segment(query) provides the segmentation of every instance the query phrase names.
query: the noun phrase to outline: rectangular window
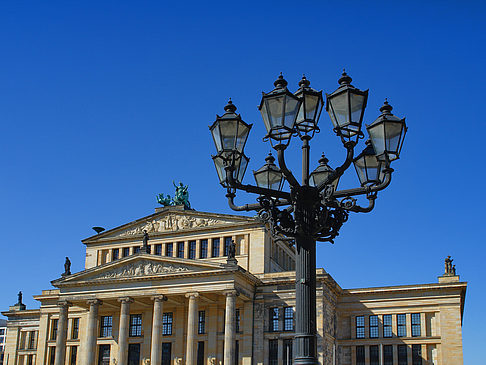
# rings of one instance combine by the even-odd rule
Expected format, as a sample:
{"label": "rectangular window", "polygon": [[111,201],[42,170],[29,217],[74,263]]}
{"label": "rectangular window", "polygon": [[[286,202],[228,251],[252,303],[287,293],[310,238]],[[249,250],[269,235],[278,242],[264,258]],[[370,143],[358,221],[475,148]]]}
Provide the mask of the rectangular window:
{"label": "rectangular window", "polygon": [[378,316],[376,315],[370,315],[369,318],[369,337],[372,338],[378,338],[379,334],[378,329]]}
{"label": "rectangular window", "polygon": [[398,354],[398,365],[407,365],[407,345],[399,345],[397,346]]}
{"label": "rectangular window", "polygon": [[154,254],[157,255],[161,256],[162,254],[162,245],[160,244],[156,244],[154,247]]}
{"label": "rectangular window", "polygon": [[59,319],[53,319],[51,323],[51,340],[56,340],[57,338],[58,320]]}
{"label": "rectangular window", "polygon": [[130,337],[141,337],[142,333],[142,315],[140,314],[132,314],[134,315],[130,315],[130,319],[129,334]]}
{"label": "rectangular window", "polygon": [[293,340],[291,339],[284,339],[283,342],[283,365],[290,365],[292,364],[293,354]]}
{"label": "rectangular window", "polygon": [[216,238],[212,240],[212,257],[219,257],[220,246],[220,242],[219,238]]}
{"label": "rectangular window", "polygon": [[1,328],[0,331],[0,336],[4,336],[5,334],[5,329]]}
{"label": "rectangular window", "polygon": [[79,318],[75,318],[73,319],[72,320],[71,338],[71,339],[76,340],[74,339],[78,339],[79,335]]}
{"label": "rectangular window", "polygon": [[205,311],[199,311],[198,316],[198,334],[204,334],[205,332]]}
{"label": "rectangular window", "polygon": [[100,325],[100,337],[111,337],[112,335],[112,316],[101,316]]}
{"label": "rectangular window", "polygon": [[205,361],[204,354],[204,341],[198,341],[197,346],[197,352],[196,365],[204,365]]}
{"label": "rectangular window", "polygon": [[229,248],[232,243],[232,237],[225,237],[224,240],[224,256],[228,256],[229,250]]}
{"label": "rectangular window", "polygon": [[110,363],[110,345],[104,344],[106,345],[99,345],[99,350],[98,365],[109,365]]}
{"label": "rectangular window", "polygon": [[115,260],[119,259],[119,250],[117,247],[115,250],[114,248],[112,254],[113,260]]}
{"label": "rectangular window", "polygon": [[411,316],[411,327],[412,337],[420,337],[421,335],[421,314],[419,313],[412,313]]}
{"label": "rectangular window", "polygon": [[370,365],[380,365],[379,360],[379,349],[378,345],[373,345],[369,347],[370,353]]}
{"label": "rectangular window", "polygon": [[278,365],[278,340],[274,339],[275,340],[269,340],[269,365]]}
{"label": "rectangular window", "polygon": [[365,365],[365,350],[364,346],[356,346],[356,365]]}
{"label": "rectangular window", "polygon": [[180,258],[184,258],[184,242],[178,242],[177,245],[177,257]]}
{"label": "rectangular window", "polygon": [[27,360],[27,365],[33,365],[33,355],[28,355]]}
{"label": "rectangular window", "polygon": [[240,310],[238,309],[236,309],[235,314],[236,328],[236,332],[239,333],[240,331]]}
{"label": "rectangular window", "polygon": [[356,316],[356,338],[365,338],[365,331],[364,316]]}
{"label": "rectangular window", "polygon": [[49,347],[49,365],[54,365],[55,363],[55,347],[53,346],[51,347]]}
{"label": "rectangular window", "polygon": [[195,259],[196,257],[196,241],[189,241],[189,259]]}
{"label": "rectangular window", "polygon": [[276,308],[270,308],[269,312],[270,326],[270,331],[279,331],[279,308],[275,307]]}
{"label": "rectangular window", "polygon": [[200,258],[203,259],[208,257],[208,240],[206,239],[202,239],[200,242]]}
{"label": "rectangular window", "polygon": [[392,315],[383,315],[383,337],[387,338],[391,338],[392,336]]}
{"label": "rectangular window", "polygon": [[36,348],[35,343],[35,336],[36,332],[35,331],[31,331],[30,330],[29,335],[28,349],[34,349]]}
{"label": "rectangular window", "polygon": [[413,344],[412,347],[412,365],[422,365],[421,344]]}
{"label": "rectangular window", "polygon": [[284,310],[284,331],[293,331],[294,329],[293,319],[294,311],[293,307],[285,307]]}
{"label": "rectangular window", "polygon": [[171,365],[171,342],[166,342],[162,343],[162,360],[161,365]]}
{"label": "rectangular window", "polygon": [[171,312],[166,312],[168,313],[163,313],[162,326],[162,334],[165,335],[172,335],[173,314],[172,312]]}
{"label": "rectangular window", "polygon": [[383,347],[384,365],[393,365],[393,345],[384,345]]}
{"label": "rectangular window", "polygon": [[406,315],[404,314],[397,314],[397,336],[400,337],[405,337],[406,335]]}
{"label": "rectangular window", "polygon": [[136,254],[140,252],[140,246],[135,246],[134,249],[134,254]]}
{"label": "rectangular window", "polygon": [[173,257],[173,243],[166,243],[166,245],[165,256],[169,257]]}
{"label": "rectangular window", "polygon": [[239,342],[237,339],[235,342],[235,350],[234,361],[234,365],[238,365],[239,363]]}
{"label": "rectangular window", "polygon": [[70,356],[70,360],[69,364],[72,365],[76,365],[77,357],[77,346],[72,346],[71,349]]}
{"label": "rectangular window", "polygon": [[125,247],[124,249],[123,247],[123,257],[126,257],[130,255],[130,249],[129,247]]}

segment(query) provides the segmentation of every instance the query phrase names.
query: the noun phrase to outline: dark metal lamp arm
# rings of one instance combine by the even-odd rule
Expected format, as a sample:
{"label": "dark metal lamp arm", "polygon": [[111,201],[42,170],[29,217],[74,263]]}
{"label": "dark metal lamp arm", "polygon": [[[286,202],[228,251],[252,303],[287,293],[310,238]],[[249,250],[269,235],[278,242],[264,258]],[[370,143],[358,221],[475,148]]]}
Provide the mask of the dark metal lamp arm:
{"label": "dark metal lamp arm", "polygon": [[326,186],[330,184],[335,180],[342,176],[344,172],[348,169],[352,162],[354,157],[354,147],[356,146],[356,142],[352,141],[347,141],[344,146],[347,150],[347,154],[346,159],[343,164],[339,167],[335,169],[334,173],[333,173],[322,183],[317,187],[320,193]]}
{"label": "dark metal lamp arm", "polygon": [[286,179],[292,187],[296,187],[300,186],[300,185],[292,173],[287,167],[285,162],[284,153],[285,148],[278,148],[277,153],[278,161],[280,170],[281,170],[284,175]]}
{"label": "dark metal lamp arm", "polygon": [[290,200],[290,193],[271,189],[263,188],[247,184],[245,185],[238,182],[233,178],[233,174],[231,169],[227,168],[226,171],[227,182],[228,182],[231,188],[242,190],[248,192],[266,196],[270,197],[281,198],[288,200]]}
{"label": "dark metal lamp arm", "polygon": [[338,198],[352,196],[374,193],[382,190],[386,188],[390,184],[391,180],[392,172],[395,171],[391,168],[387,168],[383,171],[385,172],[384,181],[380,184],[373,186],[369,187],[365,187],[350,189],[337,191],[331,196],[334,198]]}
{"label": "dark metal lamp arm", "polygon": [[[226,195],[228,199],[228,204],[231,209],[235,211],[259,211],[262,209],[262,205],[257,203],[253,204],[247,204],[239,206],[235,205],[234,203],[234,199],[236,195],[235,193],[229,191]],[[286,200],[281,200],[283,201],[275,201],[274,206],[281,206],[288,205],[291,203],[290,202]]]}
{"label": "dark metal lamp arm", "polygon": [[363,207],[365,208],[358,206],[354,206],[354,207],[350,209],[350,211],[358,213],[367,213],[372,211],[375,206],[375,201],[377,197],[376,194],[372,194],[367,197],[368,201],[369,199],[369,203],[368,207]]}

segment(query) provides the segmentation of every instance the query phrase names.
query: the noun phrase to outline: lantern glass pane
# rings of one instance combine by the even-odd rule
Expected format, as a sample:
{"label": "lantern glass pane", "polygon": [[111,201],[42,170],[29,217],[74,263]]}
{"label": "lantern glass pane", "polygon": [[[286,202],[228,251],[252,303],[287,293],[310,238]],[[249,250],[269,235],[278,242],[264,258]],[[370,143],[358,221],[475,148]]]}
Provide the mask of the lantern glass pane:
{"label": "lantern glass pane", "polygon": [[393,122],[387,121],[385,125],[386,147],[387,152],[394,155],[398,155],[399,149],[400,138],[402,133],[403,125],[401,122]]}
{"label": "lantern glass pane", "polygon": [[316,95],[305,95],[305,109],[306,119],[309,120],[313,120],[316,118],[316,114],[319,106],[319,97]]}
{"label": "lantern glass pane", "polygon": [[268,182],[267,186],[269,189],[278,190],[280,189],[280,186],[283,178],[282,173],[275,171],[268,171]]}
{"label": "lantern glass pane", "polygon": [[383,122],[379,123],[371,126],[368,130],[375,152],[377,156],[384,154],[385,150],[385,126]]}
{"label": "lantern glass pane", "polygon": [[240,153],[243,152],[243,149],[246,143],[250,128],[243,124],[244,123],[239,122],[238,124],[238,128],[236,142],[236,148]]}
{"label": "lantern glass pane", "polygon": [[281,95],[281,96],[269,98],[265,101],[267,105],[269,117],[269,124],[271,128],[279,127],[283,125],[283,121],[282,121],[284,110],[285,95]]}
{"label": "lantern glass pane", "polygon": [[267,103],[266,100],[262,103],[262,106],[260,110],[265,127],[268,134],[270,131],[271,127],[268,115]]}
{"label": "lantern glass pane", "polygon": [[354,163],[357,173],[359,179],[362,186],[372,184],[376,184],[380,182],[379,178],[383,175],[380,174],[381,166],[381,162],[379,162],[375,155],[365,155],[354,161]]}
{"label": "lantern glass pane", "polygon": [[295,122],[300,103],[298,99],[293,97],[294,96],[287,95],[286,98],[285,112],[285,116],[284,125],[290,129],[294,127]]}
{"label": "lantern glass pane", "polygon": [[213,159],[217,172],[220,183],[224,186],[226,186],[226,172],[224,168],[224,162],[222,158],[218,157],[214,158]]}
{"label": "lantern glass pane", "polygon": [[359,123],[360,121],[364,105],[365,99],[365,95],[361,95],[352,93],[350,94],[351,106],[351,121],[354,123]]}
{"label": "lantern glass pane", "polygon": [[220,152],[222,151],[221,141],[221,137],[219,127],[219,123],[216,123],[214,127],[211,131],[213,138],[214,142],[216,146],[217,151]]}
{"label": "lantern glass pane", "polygon": [[238,126],[238,122],[233,119],[228,120],[221,120],[219,124],[220,126],[220,130],[222,142],[223,149],[228,150],[234,150],[236,145],[236,138]]}
{"label": "lantern glass pane", "polygon": [[[333,115],[330,116],[333,121],[334,125],[336,128],[348,126],[349,122],[349,112],[348,105],[349,107],[348,98],[348,92],[344,92],[334,96],[330,99],[330,103]],[[330,113],[331,115],[331,110]]]}
{"label": "lantern glass pane", "polygon": [[235,166],[236,176],[234,176],[235,180],[236,180],[241,183],[242,181],[249,161],[247,157],[243,155],[239,155],[241,156],[237,158],[235,162]]}

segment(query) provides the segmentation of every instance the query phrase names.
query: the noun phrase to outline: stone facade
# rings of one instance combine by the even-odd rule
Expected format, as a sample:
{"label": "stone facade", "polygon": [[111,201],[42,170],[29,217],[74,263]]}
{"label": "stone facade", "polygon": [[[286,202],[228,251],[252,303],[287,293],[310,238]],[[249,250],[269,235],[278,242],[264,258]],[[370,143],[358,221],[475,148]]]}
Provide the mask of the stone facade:
{"label": "stone facade", "polygon": [[[8,365],[114,364],[213,365],[288,365],[292,356],[292,339],[294,335],[295,277],[295,250],[283,242],[273,242],[266,227],[256,218],[198,212],[177,207],[158,208],[154,214],[86,239],[86,259],[85,270],[52,281],[53,290],[45,290],[34,298],[40,302],[40,308],[35,310],[13,307],[3,313],[9,320],[4,363]],[[461,328],[466,284],[450,273],[439,278],[439,283],[430,284],[358,289],[342,289],[326,271],[317,269],[317,321],[319,362],[324,365],[424,364],[443,365],[462,364],[462,347]],[[236,263],[226,257],[229,243],[236,243]],[[144,230],[149,234],[149,252],[140,251]]]}

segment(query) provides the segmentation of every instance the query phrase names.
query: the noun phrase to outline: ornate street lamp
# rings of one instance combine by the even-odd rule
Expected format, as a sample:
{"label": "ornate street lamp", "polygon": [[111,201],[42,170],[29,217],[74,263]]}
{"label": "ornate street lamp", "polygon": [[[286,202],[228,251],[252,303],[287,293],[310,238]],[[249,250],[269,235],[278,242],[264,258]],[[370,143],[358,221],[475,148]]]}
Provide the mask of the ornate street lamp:
{"label": "ornate street lamp", "polygon": [[[311,174],[309,167],[310,147],[309,142],[319,130],[317,124],[323,104],[322,93],[310,88],[310,83],[304,76],[299,83],[300,87],[294,95],[287,88],[288,82],[280,75],[275,83],[275,89],[268,94],[264,93],[259,107],[267,132],[264,140],[270,140],[272,146],[277,152],[278,167],[273,156],[269,155],[264,166],[254,172],[256,186],[242,183],[248,160],[243,151],[251,126],[243,122],[240,116],[235,114],[236,107],[230,103],[225,107],[226,113],[210,127],[218,153],[213,157],[220,182],[227,190],[228,205],[235,211],[257,211],[260,218],[270,226],[273,240],[283,240],[296,246],[296,316],[294,364],[317,365],[316,344],[316,241],[333,242],[341,227],[348,218],[349,212],[369,212],[373,209],[378,192],[390,185],[393,170],[389,164],[399,156],[406,130],[405,122],[391,114],[391,107],[387,103],[380,109],[382,113],[378,119],[367,127],[371,140],[361,154],[354,158],[354,151],[359,139],[364,137],[361,127],[367,102],[368,91],[361,91],[350,84],[353,79],[343,72],[338,89],[327,96],[326,107],[337,135],[341,138],[346,151],[346,158],[343,164],[335,169],[330,168],[327,158],[322,156],[316,169]],[[286,164],[284,152],[295,134],[302,140],[302,175],[300,184]],[[361,185],[353,189],[337,190],[339,179],[353,162]],[[234,202],[237,190],[258,194],[257,203],[238,206]],[[359,196],[365,196],[369,204],[364,207],[357,205]],[[290,191],[283,191],[284,180],[288,182]],[[229,127],[222,127],[225,122]]]}
{"label": "ornate street lamp", "polygon": [[405,118],[401,119],[392,114],[392,106],[385,100],[384,105],[379,109],[382,113],[372,124],[366,127],[370,136],[371,140],[377,156],[381,160],[387,160],[392,161],[398,159],[407,129],[405,122]]}

